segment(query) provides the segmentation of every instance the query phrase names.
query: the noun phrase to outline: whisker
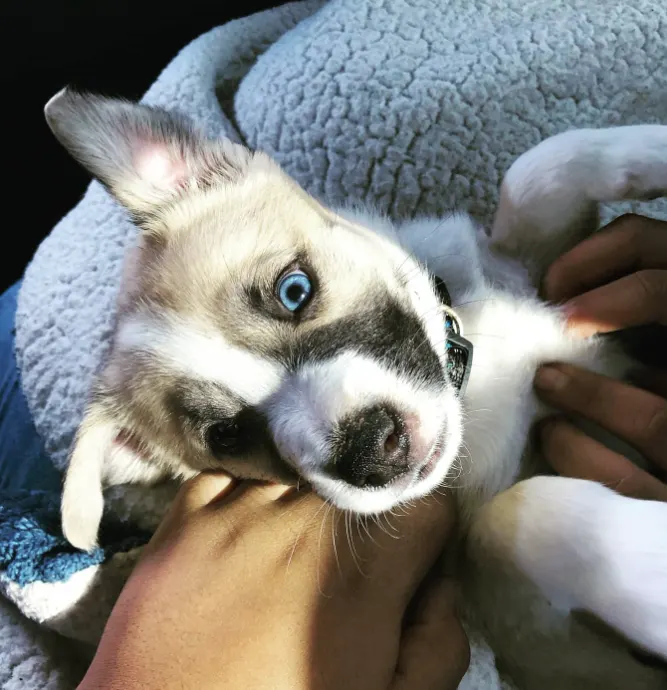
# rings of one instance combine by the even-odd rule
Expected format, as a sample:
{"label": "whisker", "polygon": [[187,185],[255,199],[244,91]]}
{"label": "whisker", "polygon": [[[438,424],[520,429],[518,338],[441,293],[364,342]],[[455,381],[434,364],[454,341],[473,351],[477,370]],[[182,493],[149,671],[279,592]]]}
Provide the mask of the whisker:
{"label": "whisker", "polygon": [[373,536],[368,525],[368,520],[370,519],[372,520],[374,516],[364,515],[363,518],[363,526],[366,533],[372,542],[375,546],[379,546],[377,542]]}
{"label": "whisker", "polygon": [[367,575],[363,570],[361,566],[362,559],[359,556],[355,546],[352,531],[351,525],[352,525],[353,514],[348,511],[346,516],[350,519],[346,524],[346,529],[348,537],[348,541],[351,552],[352,553],[353,561],[359,572],[363,577],[367,577]]}
{"label": "whisker", "polygon": [[498,302],[503,300],[499,298],[484,298],[482,299],[474,300],[470,300],[456,304],[452,304],[452,308],[459,310],[477,304],[481,304],[489,302]]}
{"label": "whisker", "polygon": [[[311,520],[315,520],[320,512],[324,509],[327,504],[326,500],[315,512],[310,519],[305,521],[300,531],[295,538],[294,543],[289,556],[286,568],[287,572],[289,569],[298,545],[298,542],[302,535],[307,523]],[[293,509],[299,503],[295,503],[291,508]]]}
{"label": "whisker", "polygon": [[327,499],[324,506],[328,506],[322,521],[318,540],[317,563],[317,574],[318,590],[321,595],[330,598],[330,595],[326,595],[322,588],[322,584],[320,579],[321,567],[321,544],[325,525],[329,515],[334,506]]}
{"label": "whisker", "polygon": [[334,550],[334,554],[338,572],[341,577],[343,573],[340,561],[339,556],[336,539],[337,535],[337,531],[338,523],[341,517],[340,511],[332,521],[332,545]]}
{"label": "whisker", "polygon": [[406,252],[407,256],[403,263],[399,266],[398,270],[411,258],[419,263],[419,260],[415,257],[414,249],[421,246],[435,235],[436,232],[444,226],[448,219],[443,219],[436,224],[428,235],[420,239],[419,243],[413,246],[409,246],[395,229],[394,232],[397,242],[402,249]]}
{"label": "whisker", "polygon": [[389,521],[390,514],[385,512],[380,516],[385,518],[387,525],[387,529],[383,530],[387,535],[393,539],[400,539],[400,534],[399,530],[395,526],[391,524],[390,519]]}

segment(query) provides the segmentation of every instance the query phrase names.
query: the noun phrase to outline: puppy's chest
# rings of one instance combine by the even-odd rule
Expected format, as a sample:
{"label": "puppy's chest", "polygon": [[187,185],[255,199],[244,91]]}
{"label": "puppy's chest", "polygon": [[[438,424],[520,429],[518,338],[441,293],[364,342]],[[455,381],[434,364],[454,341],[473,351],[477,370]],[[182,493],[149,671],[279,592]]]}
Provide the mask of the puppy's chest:
{"label": "puppy's chest", "polygon": [[548,414],[548,409],[535,397],[533,380],[538,367],[545,363],[557,361],[571,363],[611,375],[618,375],[620,366],[608,350],[596,339],[578,340],[567,333],[562,312],[533,298],[519,297],[488,289],[481,290],[461,302],[469,304],[460,308],[465,334],[474,344],[473,364],[464,402],[464,436],[459,480],[464,502],[484,502],[521,479],[541,471],[539,459],[528,444],[531,427],[540,418]]}

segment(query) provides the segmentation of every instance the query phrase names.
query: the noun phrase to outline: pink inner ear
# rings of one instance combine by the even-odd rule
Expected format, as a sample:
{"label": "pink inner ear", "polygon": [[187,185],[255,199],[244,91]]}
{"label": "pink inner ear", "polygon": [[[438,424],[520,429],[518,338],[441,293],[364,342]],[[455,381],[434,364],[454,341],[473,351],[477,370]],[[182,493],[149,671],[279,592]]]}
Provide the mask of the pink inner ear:
{"label": "pink inner ear", "polygon": [[166,146],[158,144],[149,144],[138,153],[135,160],[135,166],[138,176],[145,182],[155,187],[166,191],[183,187],[188,179],[189,173],[187,163],[174,152]]}

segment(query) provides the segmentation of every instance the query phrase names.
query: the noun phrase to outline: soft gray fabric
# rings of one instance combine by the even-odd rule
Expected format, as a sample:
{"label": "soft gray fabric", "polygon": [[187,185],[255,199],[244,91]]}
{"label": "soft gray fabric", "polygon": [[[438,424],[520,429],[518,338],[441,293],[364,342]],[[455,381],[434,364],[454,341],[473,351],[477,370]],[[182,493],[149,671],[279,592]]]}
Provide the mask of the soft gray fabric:
{"label": "soft gray fabric", "polygon": [[659,0],[459,0],[334,0],[271,47],[240,84],[235,101],[237,126],[248,144],[272,154],[307,190],[330,201],[367,200],[394,217],[445,213],[455,208],[468,210],[483,221],[490,221],[502,175],[516,157],[546,137],[567,129],[665,121],[667,115],[665,58],[667,54],[667,5]]}
{"label": "soft gray fabric", "polygon": [[35,622],[26,620],[12,603],[0,597],[0,689],[5,690],[73,690],[81,679],[91,655],[90,650],[58,636],[53,632],[40,628]]}
{"label": "soft gray fabric", "polygon": [[[397,218],[467,208],[486,223],[493,212],[501,175],[515,157],[548,135],[573,127],[667,121],[667,5],[659,1],[576,0],[332,0],[317,11],[323,3],[315,0],[291,5],[219,28],[194,41],[171,63],[147,94],[146,101],[187,112],[212,135],[237,136],[232,121],[244,141],[271,154],[308,190],[331,203],[365,199]],[[55,227],[28,267],[19,300],[16,329],[17,354],[25,392],[37,425],[56,464],[62,466],[82,411],[91,378],[105,350],[124,249],[136,234],[123,213],[95,183],[76,208]],[[500,686],[488,653],[475,644],[474,662],[464,686],[484,690]],[[160,512],[155,494],[131,490],[114,503],[116,509],[142,513],[150,525]]]}

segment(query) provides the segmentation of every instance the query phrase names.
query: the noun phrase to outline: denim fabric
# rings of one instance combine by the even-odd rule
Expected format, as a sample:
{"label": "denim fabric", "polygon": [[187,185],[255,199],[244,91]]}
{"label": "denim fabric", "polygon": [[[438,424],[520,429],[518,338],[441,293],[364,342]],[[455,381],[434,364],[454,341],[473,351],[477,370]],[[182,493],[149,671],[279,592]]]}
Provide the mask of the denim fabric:
{"label": "denim fabric", "polygon": [[20,377],[14,353],[14,323],[17,297],[20,286],[20,281],[0,295],[0,491],[36,490],[60,491],[61,477],[46,454],[41,440],[34,426],[20,383]]}

